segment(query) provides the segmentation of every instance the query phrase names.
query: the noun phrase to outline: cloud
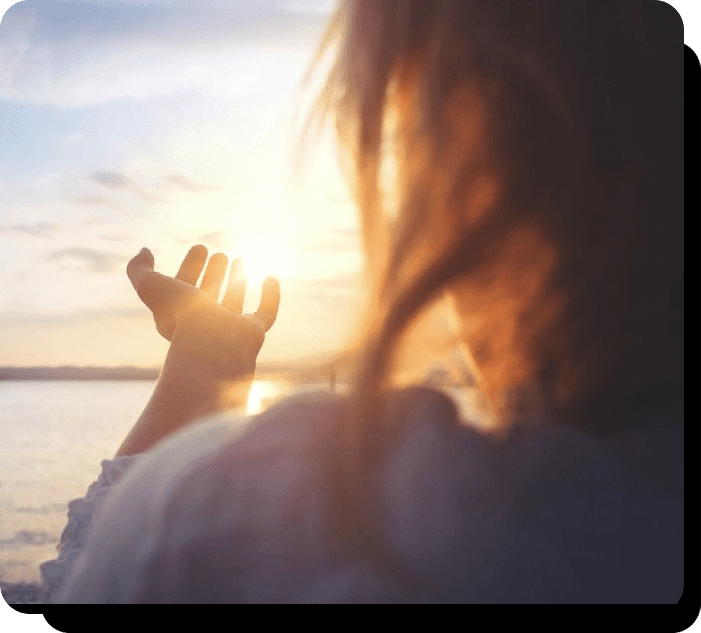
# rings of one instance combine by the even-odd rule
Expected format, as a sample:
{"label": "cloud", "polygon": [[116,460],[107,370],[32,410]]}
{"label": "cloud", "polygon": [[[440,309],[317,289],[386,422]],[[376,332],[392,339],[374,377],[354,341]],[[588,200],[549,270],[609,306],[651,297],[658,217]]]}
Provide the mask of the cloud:
{"label": "cloud", "polygon": [[127,177],[117,172],[96,171],[91,174],[90,178],[101,185],[117,191],[122,190],[131,191],[138,194],[150,202],[163,202],[163,199],[153,196],[139,187]]}
{"label": "cloud", "polygon": [[47,239],[53,237],[59,228],[59,224],[47,222],[39,222],[31,225],[18,225],[0,226],[0,235],[16,234],[27,235]]}
{"label": "cloud", "polygon": [[10,311],[0,311],[0,323],[4,326],[18,323],[27,326],[70,326],[84,323],[88,321],[104,321],[108,322],[116,320],[150,320],[152,316],[148,309],[143,306],[129,307],[117,306],[102,308],[82,309],[61,313],[45,313]]}
{"label": "cloud", "polygon": [[[0,97],[20,102],[71,108],[100,105],[127,98],[141,99],[191,90],[214,91],[224,96],[250,96],[253,91],[278,87],[283,69],[278,62],[276,72],[270,73],[271,65],[263,54],[267,48],[309,43],[321,34],[324,17],[316,12],[291,12],[273,0],[261,0],[228,2],[134,3],[58,2],[42,0],[41,6],[22,7],[28,3],[16,3],[4,16],[0,30]],[[248,53],[236,63],[236,51]]]}
{"label": "cloud", "polygon": [[189,247],[195,244],[201,244],[209,247],[223,250],[227,250],[231,247],[232,239],[229,233],[222,231],[215,231],[205,234],[203,234],[194,238],[184,238],[175,236],[171,236],[174,241],[181,245],[184,245]]}
{"label": "cloud", "polygon": [[114,172],[104,172],[98,171],[93,173],[90,177],[97,182],[105,186],[115,190],[127,188],[131,188],[133,185],[130,180],[121,174]]}
{"label": "cloud", "polygon": [[168,175],[166,179],[169,182],[189,191],[199,192],[202,191],[219,191],[225,189],[222,186],[197,183],[193,181],[181,174]]}
{"label": "cloud", "polygon": [[99,197],[82,197],[78,198],[75,198],[70,201],[71,204],[79,206],[83,206],[102,205],[116,206],[117,202],[113,200],[108,199]]}
{"label": "cloud", "polygon": [[102,251],[85,247],[76,247],[72,248],[62,249],[55,250],[46,255],[44,259],[49,262],[55,262],[63,266],[75,261],[87,266],[90,272],[99,273],[109,273],[114,271],[121,265],[128,261],[127,257],[106,251]]}
{"label": "cloud", "polygon": [[308,299],[329,300],[335,300],[354,297],[361,289],[361,281],[358,275],[346,273],[342,273],[330,277],[314,279],[293,281],[286,284],[289,293],[299,297]]}
{"label": "cloud", "polygon": [[280,5],[283,10],[294,13],[298,13],[320,15],[329,15],[335,8],[336,4],[336,0],[281,0]]}
{"label": "cloud", "polygon": [[41,19],[56,23],[66,23],[80,20],[85,11],[85,3],[69,0],[58,1],[46,0],[33,0],[31,3],[31,8],[37,10]]}
{"label": "cloud", "polygon": [[57,539],[53,536],[44,532],[24,531],[15,532],[12,538],[0,540],[0,550],[16,550],[27,545],[39,546],[56,543]]}
{"label": "cloud", "polygon": [[121,234],[101,234],[97,236],[103,240],[107,241],[116,242],[130,242],[134,240],[134,236]]}
{"label": "cloud", "polygon": [[228,233],[221,231],[216,231],[201,236],[196,239],[197,243],[208,244],[216,248],[226,249],[230,247],[231,243],[231,239]]}

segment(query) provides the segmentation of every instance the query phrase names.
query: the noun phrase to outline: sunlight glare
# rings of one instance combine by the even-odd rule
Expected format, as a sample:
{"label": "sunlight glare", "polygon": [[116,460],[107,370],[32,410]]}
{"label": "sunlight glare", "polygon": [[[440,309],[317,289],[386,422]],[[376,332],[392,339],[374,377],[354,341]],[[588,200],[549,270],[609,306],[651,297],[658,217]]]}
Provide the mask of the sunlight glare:
{"label": "sunlight glare", "polygon": [[290,387],[289,382],[282,380],[255,380],[252,385],[249,395],[245,413],[249,416],[258,414],[265,410],[271,403],[282,396]]}
{"label": "sunlight glare", "polygon": [[289,277],[291,273],[293,262],[291,249],[284,243],[274,238],[252,238],[240,244],[235,250],[228,253],[229,258],[243,257],[245,271],[249,284],[258,285],[269,275],[273,275],[278,278]]}

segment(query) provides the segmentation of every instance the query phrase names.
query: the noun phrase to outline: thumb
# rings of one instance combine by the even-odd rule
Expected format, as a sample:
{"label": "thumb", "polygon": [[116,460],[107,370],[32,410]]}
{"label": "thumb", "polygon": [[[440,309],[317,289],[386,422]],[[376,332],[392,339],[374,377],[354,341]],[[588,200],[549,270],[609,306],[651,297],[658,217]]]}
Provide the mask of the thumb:
{"label": "thumb", "polygon": [[153,272],[154,268],[154,258],[151,252],[147,248],[143,248],[135,257],[131,259],[127,265],[127,275],[137,293],[138,293],[140,283],[148,272]]}
{"label": "thumb", "polygon": [[178,312],[190,301],[200,293],[194,286],[173,278],[161,274],[154,271],[154,257],[148,249],[144,248],[127,264],[127,274],[140,299],[153,313],[156,319],[172,320],[176,318]]}

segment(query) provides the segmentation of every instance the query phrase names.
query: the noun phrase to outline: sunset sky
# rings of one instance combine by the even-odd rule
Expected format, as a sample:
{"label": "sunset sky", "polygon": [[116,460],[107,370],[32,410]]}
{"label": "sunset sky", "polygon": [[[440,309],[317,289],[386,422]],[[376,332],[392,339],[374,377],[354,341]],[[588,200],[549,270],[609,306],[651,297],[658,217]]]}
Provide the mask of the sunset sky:
{"label": "sunset sky", "polygon": [[167,347],[124,274],[126,263],[144,245],[154,252],[157,271],[173,275],[191,244],[203,243],[211,250],[247,256],[251,278],[245,312],[256,310],[261,276],[273,271],[281,280],[282,296],[278,320],[268,335],[260,360],[288,360],[331,350],[342,340],[358,296],[357,280],[362,264],[356,214],[336,167],[331,143],[323,143],[300,182],[292,176],[295,106],[303,116],[306,97],[297,90],[334,3],[296,0],[238,0],[234,2],[79,2],[36,0],[16,4],[3,15],[0,36],[0,365],[160,365]]}

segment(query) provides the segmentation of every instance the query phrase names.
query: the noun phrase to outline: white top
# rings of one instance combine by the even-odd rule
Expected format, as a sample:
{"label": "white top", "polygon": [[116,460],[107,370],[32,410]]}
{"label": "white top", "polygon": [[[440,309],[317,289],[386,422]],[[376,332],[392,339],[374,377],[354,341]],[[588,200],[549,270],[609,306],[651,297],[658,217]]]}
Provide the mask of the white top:
{"label": "white top", "polygon": [[400,420],[401,429],[377,478],[377,527],[407,563],[408,569],[429,582],[421,590],[358,560],[338,557],[327,531],[336,509],[327,492],[334,461],[334,427],[342,399],[329,393],[305,394],[288,399],[245,423],[229,414],[208,419],[166,440],[148,454],[102,461],[103,472],[84,498],[69,503],[69,522],[62,535],[57,559],[40,566],[49,601],[86,603],[321,602],[584,602],[677,603],[683,590],[683,424],[648,419],[646,428],[605,440],[593,438],[576,429],[549,424],[516,428],[501,445],[458,419],[448,398],[428,388],[412,388],[395,394],[388,422]]}

